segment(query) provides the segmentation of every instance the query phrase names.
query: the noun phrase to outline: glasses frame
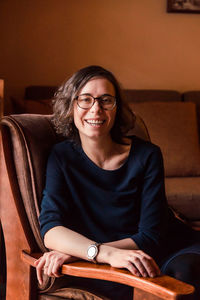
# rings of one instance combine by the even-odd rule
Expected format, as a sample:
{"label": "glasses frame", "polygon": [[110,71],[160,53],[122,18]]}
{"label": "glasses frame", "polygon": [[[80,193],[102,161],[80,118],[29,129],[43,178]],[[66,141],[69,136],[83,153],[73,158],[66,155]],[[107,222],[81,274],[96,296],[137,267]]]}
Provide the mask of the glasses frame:
{"label": "glasses frame", "polygon": [[[75,99],[77,102],[78,107],[85,110],[89,110],[95,103],[97,100],[101,100],[103,96],[108,96],[113,98],[114,99],[114,103],[112,107],[113,108],[108,109],[103,107],[101,103],[102,102],[98,102],[100,106],[103,110],[107,110],[110,111],[114,109],[116,105],[116,97],[111,95],[105,94],[98,97],[93,97],[92,95],[88,94],[81,94],[83,95],[79,95],[75,97]],[[79,96],[83,96],[85,95],[90,96],[93,100],[93,102],[91,106],[87,108],[84,108],[79,105],[78,100]]]}

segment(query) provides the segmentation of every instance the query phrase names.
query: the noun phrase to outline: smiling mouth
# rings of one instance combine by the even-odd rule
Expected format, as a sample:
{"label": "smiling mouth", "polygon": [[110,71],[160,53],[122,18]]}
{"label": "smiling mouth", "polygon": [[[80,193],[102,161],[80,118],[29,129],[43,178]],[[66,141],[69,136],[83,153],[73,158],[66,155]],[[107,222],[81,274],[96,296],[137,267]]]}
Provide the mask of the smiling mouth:
{"label": "smiling mouth", "polygon": [[104,124],[105,120],[85,120],[86,123],[92,126],[100,126]]}

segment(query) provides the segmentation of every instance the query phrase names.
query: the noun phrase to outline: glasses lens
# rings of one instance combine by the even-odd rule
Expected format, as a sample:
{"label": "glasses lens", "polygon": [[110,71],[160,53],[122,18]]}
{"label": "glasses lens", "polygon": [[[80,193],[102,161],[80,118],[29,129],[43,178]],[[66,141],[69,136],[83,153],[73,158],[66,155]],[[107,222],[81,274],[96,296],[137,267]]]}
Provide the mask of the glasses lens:
{"label": "glasses lens", "polygon": [[79,95],[77,99],[78,105],[80,108],[87,109],[91,107],[93,103],[93,98],[89,95]]}
{"label": "glasses lens", "polygon": [[109,95],[105,95],[100,98],[101,105],[104,109],[111,110],[114,108],[116,102],[115,97]]}

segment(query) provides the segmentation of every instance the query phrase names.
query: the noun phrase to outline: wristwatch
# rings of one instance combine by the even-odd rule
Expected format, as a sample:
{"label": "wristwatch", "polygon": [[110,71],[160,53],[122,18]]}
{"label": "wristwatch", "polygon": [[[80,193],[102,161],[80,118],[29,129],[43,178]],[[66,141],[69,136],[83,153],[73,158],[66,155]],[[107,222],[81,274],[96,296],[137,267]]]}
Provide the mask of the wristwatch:
{"label": "wristwatch", "polygon": [[100,243],[96,243],[92,244],[88,247],[87,252],[87,258],[95,263],[97,263],[96,258],[99,252],[99,246],[102,244]]}

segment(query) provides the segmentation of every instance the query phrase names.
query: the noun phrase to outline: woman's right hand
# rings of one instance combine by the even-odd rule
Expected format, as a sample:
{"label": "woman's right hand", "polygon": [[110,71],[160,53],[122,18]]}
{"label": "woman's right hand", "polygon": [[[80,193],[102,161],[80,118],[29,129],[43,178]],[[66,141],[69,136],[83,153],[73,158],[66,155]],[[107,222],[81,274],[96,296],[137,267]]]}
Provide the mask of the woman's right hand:
{"label": "woman's right hand", "polygon": [[[125,268],[129,270],[133,275],[141,277],[155,277],[161,274],[159,268],[153,258],[148,255],[141,250],[131,250],[119,249],[111,247],[110,248],[110,252],[108,249],[108,262],[112,267],[121,268]],[[102,244],[102,252],[104,251],[103,246]],[[97,260],[99,261],[97,256]]]}
{"label": "woman's right hand", "polygon": [[58,277],[62,276],[60,273],[60,269],[63,264],[65,263],[69,263],[80,259],[70,255],[62,253],[58,251],[51,251],[43,254],[35,263],[36,268],[37,278],[40,284],[42,284],[42,272],[47,275],[51,277]]}

